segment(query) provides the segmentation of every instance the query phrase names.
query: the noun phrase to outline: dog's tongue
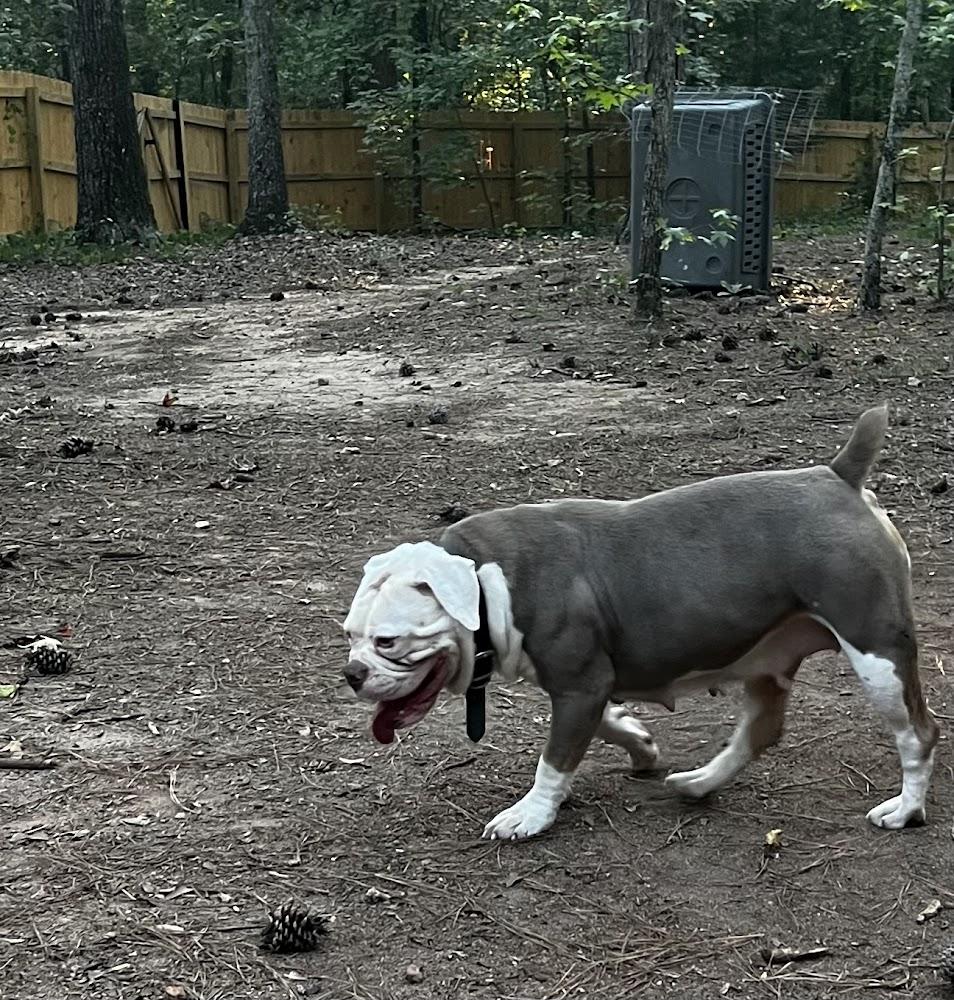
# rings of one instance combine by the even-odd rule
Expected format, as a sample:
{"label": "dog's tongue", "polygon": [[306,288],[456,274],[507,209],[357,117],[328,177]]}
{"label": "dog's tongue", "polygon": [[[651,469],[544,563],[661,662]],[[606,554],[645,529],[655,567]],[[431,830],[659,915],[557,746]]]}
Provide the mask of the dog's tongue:
{"label": "dog's tongue", "polygon": [[379,743],[388,744],[393,742],[396,730],[411,727],[422,719],[433,706],[444,685],[445,677],[445,662],[442,656],[429,673],[419,688],[409,694],[397,699],[378,703],[372,722],[372,734]]}

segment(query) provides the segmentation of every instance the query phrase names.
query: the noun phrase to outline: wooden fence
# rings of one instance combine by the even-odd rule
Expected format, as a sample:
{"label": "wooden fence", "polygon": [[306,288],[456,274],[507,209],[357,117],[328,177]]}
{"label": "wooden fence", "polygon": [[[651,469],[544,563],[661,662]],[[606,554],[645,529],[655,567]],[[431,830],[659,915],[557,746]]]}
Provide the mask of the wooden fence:
{"label": "wooden fence", "polygon": [[[418,191],[421,212],[451,227],[474,228],[512,224],[534,228],[575,224],[627,201],[629,181],[629,157],[624,124],[569,124],[557,113],[503,113],[462,111],[423,118],[419,135],[423,162],[446,138],[469,150],[444,182],[423,182]],[[240,222],[247,195],[247,122],[245,113],[136,94],[152,200],[161,230],[200,229],[210,222]],[[76,180],[71,87],[64,82],[23,73],[0,71],[0,233],[66,228],[76,221]],[[410,168],[377,160],[364,146],[364,130],[349,112],[288,110],[283,117],[284,150],[291,203],[320,215],[327,213],[348,229],[384,232],[408,227],[413,222]],[[842,205],[846,192],[863,184],[876,162],[880,126],[867,122],[817,122],[809,149],[785,166],[776,185],[776,210],[781,219],[822,212]],[[911,131],[905,141],[919,152],[902,160],[902,189],[924,200],[933,198],[933,168],[941,162],[942,125]]]}

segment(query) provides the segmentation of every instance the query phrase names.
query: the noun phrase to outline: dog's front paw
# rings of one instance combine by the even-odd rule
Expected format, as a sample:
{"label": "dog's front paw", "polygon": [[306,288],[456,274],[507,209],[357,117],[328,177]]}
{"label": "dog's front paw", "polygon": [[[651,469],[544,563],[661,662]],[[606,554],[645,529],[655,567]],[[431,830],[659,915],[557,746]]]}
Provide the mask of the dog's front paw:
{"label": "dog's front paw", "polygon": [[482,835],[484,839],[497,840],[517,840],[524,839],[537,835],[551,826],[556,817],[558,809],[550,802],[544,801],[543,797],[530,792],[512,806],[502,811],[486,825]]}
{"label": "dog's front paw", "polygon": [[917,804],[905,803],[902,794],[885,801],[872,809],[867,814],[867,819],[876,827],[895,830],[903,828],[909,824],[923,824],[925,820],[925,811],[923,807]]}

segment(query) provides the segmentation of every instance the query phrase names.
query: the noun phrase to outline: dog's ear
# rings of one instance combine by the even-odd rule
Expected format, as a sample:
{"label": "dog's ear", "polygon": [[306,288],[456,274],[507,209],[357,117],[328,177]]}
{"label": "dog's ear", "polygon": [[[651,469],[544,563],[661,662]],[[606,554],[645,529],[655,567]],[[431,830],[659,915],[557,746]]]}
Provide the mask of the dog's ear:
{"label": "dog's ear", "polygon": [[402,564],[407,562],[410,550],[415,546],[409,543],[404,543],[389,551],[369,558],[363,568],[363,575],[352,601],[352,610],[358,607],[371,589],[378,589],[387,577],[393,574]]}
{"label": "dog's ear", "polygon": [[452,554],[430,542],[417,543],[408,568],[418,584],[426,585],[432,592],[437,601],[449,615],[470,631],[476,631],[479,627],[479,583],[474,562],[469,559]]}
{"label": "dog's ear", "polygon": [[363,577],[352,603],[352,608],[358,605],[369,591],[378,588],[390,575],[398,575],[413,584],[426,586],[444,610],[468,630],[476,631],[479,626],[479,586],[475,565],[471,560],[451,554],[430,542],[402,543],[388,552],[373,557],[365,564]]}

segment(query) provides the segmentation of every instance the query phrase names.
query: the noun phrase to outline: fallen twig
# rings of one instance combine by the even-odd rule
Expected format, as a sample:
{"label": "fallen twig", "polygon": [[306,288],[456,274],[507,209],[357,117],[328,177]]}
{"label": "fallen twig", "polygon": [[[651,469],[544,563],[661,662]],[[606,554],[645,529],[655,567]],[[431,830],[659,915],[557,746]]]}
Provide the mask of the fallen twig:
{"label": "fallen twig", "polygon": [[7,770],[49,770],[57,767],[57,763],[52,761],[44,760],[32,760],[24,759],[2,758],[0,761],[0,769]]}
{"label": "fallen twig", "polygon": [[804,949],[778,946],[776,947],[763,947],[760,952],[762,958],[770,966],[777,963],[785,963],[812,960],[830,955],[830,949],[826,947],[819,947]]}

